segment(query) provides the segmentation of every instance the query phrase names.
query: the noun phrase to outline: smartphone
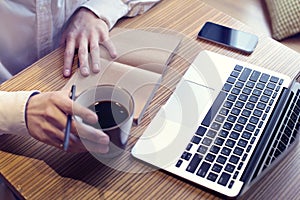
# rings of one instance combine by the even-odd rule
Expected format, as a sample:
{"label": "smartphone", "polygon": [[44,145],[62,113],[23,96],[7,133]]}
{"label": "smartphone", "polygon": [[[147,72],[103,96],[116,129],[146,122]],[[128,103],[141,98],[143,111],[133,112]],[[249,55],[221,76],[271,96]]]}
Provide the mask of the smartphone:
{"label": "smartphone", "polygon": [[252,53],[257,45],[258,41],[258,37],[256,35],[238,30],[221,25],[210,22],[206,22],[199,32],[198,34],[198,38],[206,40],[217,43],[218,44],[244,52],[248,54]]}

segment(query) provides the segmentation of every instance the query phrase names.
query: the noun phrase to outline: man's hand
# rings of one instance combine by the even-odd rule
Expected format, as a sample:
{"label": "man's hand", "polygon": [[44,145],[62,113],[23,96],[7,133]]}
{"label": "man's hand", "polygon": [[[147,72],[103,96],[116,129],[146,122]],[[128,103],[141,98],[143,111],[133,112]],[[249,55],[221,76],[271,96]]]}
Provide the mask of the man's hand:
{"label": "man's hand", "polygon": [[[68,96],[68,92],[57,91],[59,92],[51,92],[38,94],[31,97],[28,102],[26,113],[27,125],[30,135],[34,138],[42,142],[56,147],[62,149],[62,145],[64,140],[64,131],[67,120],[67,114],[77,115],[85,121],[92,124],[96,123],[98,119],[96,114],[87,108],[73,102]],[[68,151],[73,152],[80,152],[89,151],[101,153],[107,153],[109,149],[109,137],[103,132],[90,126],[72,120],[69,146]],[[80,137],[77,135],[80,134]]]}
{"label": "man's hand", "polygon": [[[114,58],[117,56],[116,50],[112,42],[109,37],[109,29],[105,21],[97,17],[94,13],[89,10],[85,8],[81,8],[76,12],[72,18],[70,23],[67,28],[63,34],[62,40],[66,45],[64,56],[64,69],[63,73],[65,77],[70,76],[75,50],[78,49],[78,54],[81,74],[84,76],[89,76],[90,70],[97,74],[100,70],[100,51],[99,44],[103,45],[108,51],[111,57]],[[89,66],[88,57],[88,52],[90,52],[92,60],[92,66]]]}

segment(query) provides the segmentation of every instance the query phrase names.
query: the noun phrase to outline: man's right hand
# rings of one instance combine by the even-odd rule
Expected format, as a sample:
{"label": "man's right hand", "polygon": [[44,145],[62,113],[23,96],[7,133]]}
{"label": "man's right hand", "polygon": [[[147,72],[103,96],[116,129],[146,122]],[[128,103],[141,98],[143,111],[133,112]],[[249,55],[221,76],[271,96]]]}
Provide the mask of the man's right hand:
{"label": "man's right hand", "polygon": [[[90,110],[72,101],[68,96],[68,91],[58,91],[54,92],[41,93],[33,96],[29,99],[26,111],[26,121],[29,132],[32,137],[42,142],[56,147],[62,149],[62,145],[64,141],[64,131],[66,124],[68,114],[77,115],[85,121],[92,124],[98,121],[96,114]],[[102,131],[90,126],[72,120],[69,146],[68,151],[71,152],[81,152],[90,151],[100,153],[107,153],[109,149],[108,145],[109,143],[109,137]]]}

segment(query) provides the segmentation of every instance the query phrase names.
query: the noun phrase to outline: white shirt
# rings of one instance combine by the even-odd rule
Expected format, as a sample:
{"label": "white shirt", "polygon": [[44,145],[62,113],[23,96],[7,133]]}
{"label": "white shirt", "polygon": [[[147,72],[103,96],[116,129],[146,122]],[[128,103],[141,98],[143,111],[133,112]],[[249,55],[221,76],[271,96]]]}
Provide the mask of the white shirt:
{"label": "white shirt", "polygon": [[[118,20],[124,16],[132,17],[145,12],[160,0],[7,0],[0,3],[0,82],[9,78],[13,75],[19,72],[37,60],[49,53],[54,49],[58,47],[60,41],[63,28],[67,21],[78,8],[85,7],[91,10],[100,18],[106,21],[111,29]],[[27,101],[31,94],[36,91],[20,92],[6,92],[0,91],[0,133],[28,134],[25,122],[24,114]]]}

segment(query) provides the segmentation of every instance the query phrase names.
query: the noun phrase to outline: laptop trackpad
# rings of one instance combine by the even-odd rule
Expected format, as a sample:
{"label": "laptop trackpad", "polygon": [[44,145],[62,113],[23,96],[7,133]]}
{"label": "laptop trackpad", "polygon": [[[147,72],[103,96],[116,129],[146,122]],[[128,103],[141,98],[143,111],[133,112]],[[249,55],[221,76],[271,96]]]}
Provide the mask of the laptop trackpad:
{"label": "laptop trackpad", "polygon": [[143,134],[139,139],[132,150],[132,155],[137,158],[155,165],[159,167],[166,167],[176,162],[189,142],[213,102],[215,94],[215,91],[204,86],[182,79],[178,84],[174,92],[165,105],[163,105],[157,114],[153,119]]}

